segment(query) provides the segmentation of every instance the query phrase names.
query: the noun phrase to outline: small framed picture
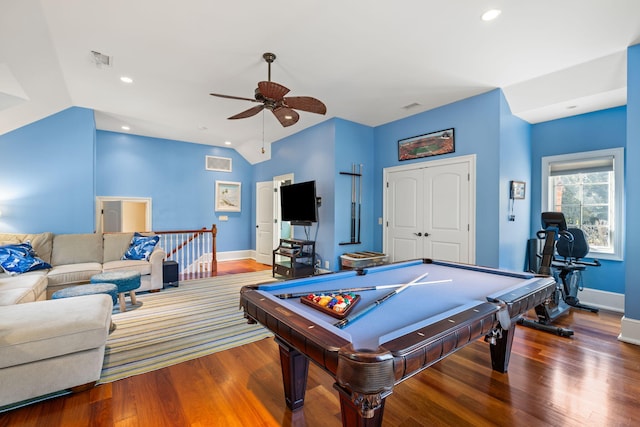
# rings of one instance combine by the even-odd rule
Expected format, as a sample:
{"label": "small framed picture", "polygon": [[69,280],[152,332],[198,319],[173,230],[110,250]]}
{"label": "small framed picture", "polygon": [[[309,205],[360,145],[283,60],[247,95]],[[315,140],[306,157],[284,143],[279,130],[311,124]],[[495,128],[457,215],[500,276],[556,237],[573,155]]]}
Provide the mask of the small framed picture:
{"label": "small framed picture", "polygon": [[215,181],[215,211],[237,212],[241,212],[241,183],[239,182]]}
{"label": "small framed picture", "polygon": [[513,199],[525,199],[525,182],[517,181],[511,181],[510,198]]}

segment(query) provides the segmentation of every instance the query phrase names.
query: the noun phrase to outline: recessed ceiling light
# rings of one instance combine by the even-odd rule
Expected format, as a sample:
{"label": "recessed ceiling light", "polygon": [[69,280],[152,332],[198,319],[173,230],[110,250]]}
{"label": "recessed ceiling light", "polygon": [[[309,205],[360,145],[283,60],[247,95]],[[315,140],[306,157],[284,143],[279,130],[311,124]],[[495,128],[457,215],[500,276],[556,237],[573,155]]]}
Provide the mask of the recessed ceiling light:
{"label": "recessed ceiling light", "polygon": [[130,127],[126,125],[122,125],[124,126],[121,126],[121,129],[126,131],[130,130]]}
{"label": "recessed ceiling light", "polygon": [[233,144],[229,141],[225,141],[224,144],[226,145],[230,145]]}
{"label": "recessed ceiling light", "polygon": [[484,21],[490,21],[495,19],[496,18],[501,14],[501,10],[495,9],[491,9],[482,14],[481,19]]}
{"label": "recessed ceiling light", "polygon": [[133,79],[129,77],[125,76],[121,76],[123,77],[120,77],[120,80],[125,83],[132,83],[133,81]]}

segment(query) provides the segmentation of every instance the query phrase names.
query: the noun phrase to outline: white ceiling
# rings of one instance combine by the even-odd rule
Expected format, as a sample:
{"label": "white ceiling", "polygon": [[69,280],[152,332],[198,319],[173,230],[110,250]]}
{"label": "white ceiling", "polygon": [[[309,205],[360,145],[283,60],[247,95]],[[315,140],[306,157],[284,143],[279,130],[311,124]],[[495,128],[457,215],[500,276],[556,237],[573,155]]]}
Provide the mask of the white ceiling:
{"label": "white ceiling", "polygon": [[[534,123],[626,104],[626,47],[640,43],[640,0],[398,0],[287,1],[277,0],[213,1],[209,0],[0,0],[0,135],[72,106],[95,109],[97,129],[120,131],[125,123],[134,134],[221,146],[228,141],[253,164],[269,156],[269,143],[335,116],[373,127],[497,88],[503,89],[513,113],[529,122]],[[327,116],[301,112],[298,124],[283,129],[270,112],[239,121],[225,118],[257,105],[251,102],[211,97],[212,92],[251,98],[258,81],[267,79],[267,65],[262,58],[264,52],[276,53],[271,79],[291,89],[289,96],[314,96],[327,104]],[[112,57],[112,66],[97,66],[90,51],[97,51]],[[481,13],[492,8],[502,9],[502,14],[491,23],[480,20]],[[120,82],[123,74],[134,79],[132,85]],[[267,143],[267,155],[260,154],[263,138]]]}

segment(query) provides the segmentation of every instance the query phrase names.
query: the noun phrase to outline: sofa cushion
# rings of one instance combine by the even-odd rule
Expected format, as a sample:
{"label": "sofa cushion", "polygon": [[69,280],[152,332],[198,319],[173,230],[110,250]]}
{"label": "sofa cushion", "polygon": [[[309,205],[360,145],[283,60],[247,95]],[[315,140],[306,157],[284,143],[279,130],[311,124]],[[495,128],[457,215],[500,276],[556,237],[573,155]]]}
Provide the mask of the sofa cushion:
{"label": "sofa cushion", "polygon": [[132,231],[127,233],[104,233],[104,249],[103,262],[115,261],[121,259],[129,246],[134,234]]}
{"label": "sofa cushion", "polygon": [[55,266],[70,264],[95,262],[100,264],[103,260],[103,241],[102,234],[63,234],[55,235],[53,239],[53,248],[51,264]]}
{"label": "sofa cushion", "polygon": [[147,275],[151,274],[151,265],[148,261],[138,260],[119,260],[115,261],[105,262],[103,265],[103,272],[120,271],[134,271],[138,272],[142,275]]}
{"label": "sofa cushion", "polygon": [[93,275],[98,274],[102,272],[102,264],[95,262],[86,262],[84,263],[62,265],[54,265],[47,275],[50,287],[63,284],[88,283]]}
{"label": "sofa cushion", "polygon": [[0,306],[4,306],[13,305],[31,302],[35,302],[36,300],[34,290],[31,288],[16,288],[12,287],[7,289],[0,285]]}
{"label": "sofa cushion", "polygon": [[135,233],[132,239],[129,247],[121,259],[126,260],[148,260],[159,240],[159,236],[144,236],[138,233]]}
{"label": "sofa cushion", "polygon": [[16,276],[0,275],[0,306],[32,302],[46,298],[46,291],[48,280],[45,271],[35,271]]}
{"label": "sofa cushion", "polygon": [[51,265],[36,256],[36,254],[29,242],[14,244],[12,245],[0,246],[0,265],[8,274],[20,274],[26,272],[51,268]]}
{"label": "sofa cushion", "polygon": [[102,294],[52,300],[3,307],[0,311],[0,322],[3,326],[0,330],[0,368],[23,364],[104,346],[107,338],[113,304],[110,296]]}

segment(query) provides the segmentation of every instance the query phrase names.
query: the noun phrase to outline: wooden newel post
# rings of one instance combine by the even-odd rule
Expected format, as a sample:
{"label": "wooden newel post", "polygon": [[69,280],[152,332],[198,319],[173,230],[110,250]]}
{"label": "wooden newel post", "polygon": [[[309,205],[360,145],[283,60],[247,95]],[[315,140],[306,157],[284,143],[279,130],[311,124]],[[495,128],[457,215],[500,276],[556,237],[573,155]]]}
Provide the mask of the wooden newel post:
{"label": "wooden newel post", "polygon": [[217,252],[216,243],[217,229],[216,224],[212,224],[211,232],[212,234],[212,251],[211,270],[212,274],[217,272]]}

